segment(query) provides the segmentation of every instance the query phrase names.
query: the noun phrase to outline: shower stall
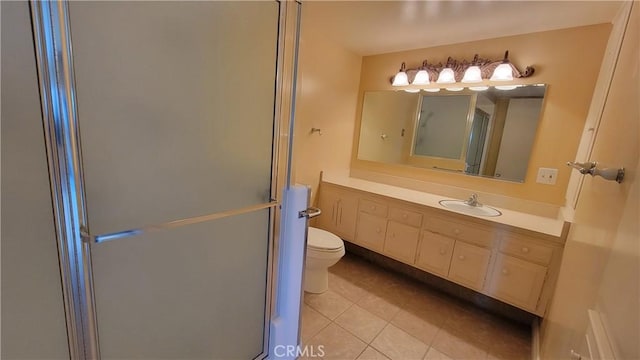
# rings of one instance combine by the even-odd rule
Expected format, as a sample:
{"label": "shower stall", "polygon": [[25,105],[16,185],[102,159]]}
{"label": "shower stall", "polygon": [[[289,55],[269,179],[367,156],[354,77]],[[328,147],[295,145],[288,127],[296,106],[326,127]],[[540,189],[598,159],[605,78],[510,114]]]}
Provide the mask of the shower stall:
{"label": "shower stall", "polygon": [[291,182],[289,172],[299,12],[299,3],[271,1],[47,2],[32,1],[30,8],[41,104],[70,357],[74,359],[163,358],[251,359],[268,357],[271,322],[277,315],[277,286],[288,286],[278,275],[279,255],[283,249],[283,199]]}

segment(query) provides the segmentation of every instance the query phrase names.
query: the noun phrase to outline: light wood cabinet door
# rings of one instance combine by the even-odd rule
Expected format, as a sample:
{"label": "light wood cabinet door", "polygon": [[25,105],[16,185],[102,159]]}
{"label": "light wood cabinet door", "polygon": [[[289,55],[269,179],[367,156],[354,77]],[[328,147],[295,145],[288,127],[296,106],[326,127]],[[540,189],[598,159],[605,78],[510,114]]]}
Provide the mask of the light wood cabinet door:
{"label": "light wood cabinet door", "polygon": [[490,295],[507,302],[530,311],[535,311],[545,279],[547,268],[543,266],[522,260],[503,254],[499,254],[497,258],[494,266],[488,291]]}
{"label": "light wood cabinet door", "polygon": [[383,253],[408,264],[414,265],[415,258],[419,235],[419,229],[392,221],[388,221],[387,230],[383,249]]}
{"label": "light wood cabinet door", "polygon": [[488,249],[469,244],[458,240],[456,241],[452,258],[448,278],[453,281],[478,291],[482,290],[486,276],[491,255],[491,251]]}
{"label": "light wood cabinet door", "polygon": [[386,232],[387,222],[386,218],[382,218],[362,212],[361,211],[358,215],[358,219],[356,231],[355,242],[356,243],[371,250],[378,252],[382,252]]}
{"label": "light wood cabinet door", "polygon": [[416,261],[416,265],[421,268],[437,275],[444,277],[448,275],[452,255],[454,247],[455,240],[427,231],[423,231],[418,251],[418,255]]}
{"label": "light wood cabinet door", "polygon": [[324,212],[318,218],[317,226],[333,233],[344,239],[353,241],[355,235],[357,212],[358,214],[358,199],[357,195],[346,192],[340,191],[330,188],[324,188],[319,195],[318,207]]}
{"label": "light wood cabinet door", "polygon": [[358,211],[358,200],[357,195],[345,193],[340,195],[338,202],[336,218],[337,217],[336,235],[337,235],[344,239],[351,240],[355,238],[356,223]]}

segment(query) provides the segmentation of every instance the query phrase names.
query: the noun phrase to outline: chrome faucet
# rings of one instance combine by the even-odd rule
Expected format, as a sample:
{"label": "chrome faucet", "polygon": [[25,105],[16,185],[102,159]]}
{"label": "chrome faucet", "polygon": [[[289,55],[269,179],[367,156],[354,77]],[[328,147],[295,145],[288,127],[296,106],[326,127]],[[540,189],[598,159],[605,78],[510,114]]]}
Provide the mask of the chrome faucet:
{"label": "chrome faucet", "polygon": [[470,206],[477,207],[479,207],[483,205],[479,202],[478,201],[478,196],[476,193],[472,193],[469,199],[464,202],[466,204]]}

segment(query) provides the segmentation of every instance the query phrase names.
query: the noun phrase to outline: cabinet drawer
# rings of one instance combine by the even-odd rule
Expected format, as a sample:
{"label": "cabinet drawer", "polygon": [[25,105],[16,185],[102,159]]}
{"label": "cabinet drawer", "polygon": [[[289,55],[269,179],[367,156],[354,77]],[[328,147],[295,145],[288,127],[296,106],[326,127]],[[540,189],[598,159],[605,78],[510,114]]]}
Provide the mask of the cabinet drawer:
{"label": "cabinet drawer", "polygon": [[500,251],[507,254],[544,265],[548,265],[552,258],[553,252],[553,247],[543,245],[519,236],[507,235],[507,237],[503,238],[500,245]]}
{"label": "cabinet drawer", "polygon": [[387,205],[369,200],[361,199],[359,205],[359,210],[363,212],[367,213],[381,217],[387,217]]}
{"label": "cabinet drawer", "polygon": [[360,212],[358,218],[355,240],[356,243],[371,250],[382,252],[386,231],[387,221],[386,219],[371,215],[366,213]]}
{"label": "cabinet drawer", "polygon": [[414,264],[419,234],[419,230],[420,229],[392,221],[388,221],[387,230],[383,249],[383,253],[404,262],[408,264]]}
{"label": "cabinet drawer", "polygon": [[491,251],[487,249],[459,241],[456,241],[449,271],[449,279],[476,290],[481,291],[483,287],[491,255]]}
{"label": "cabinet drawer", "polygon": [[450,238],[427,231],[423,231],[419,246],[418,255],[416,261],[417,266],[435,274],[445,277],[448,275],[455,240]]}
{"label": "cabinet drawer", "polygon": [[426,228],[436,233],[473,243],[485,247],[492,247],[493,241],[493,231],[480,225],[474,224],[465,224],[434,217],[429,217],[426,222]]}
{"label": "cabinet drawer", "polygon": [[412,226],[416,227],[420,227],[422,222],[422,214],[417,212],[412,211],[393,207],[390,207],[389,212],[389,218],[392,220]]}
{"label": "cabinet drawer", "polygon": [[530,311],[535,311],[545,279],[547,268],[542,266],[518,259],[507,255],[499,254],[496,261],[492,274],[489,289],[490,295]]}

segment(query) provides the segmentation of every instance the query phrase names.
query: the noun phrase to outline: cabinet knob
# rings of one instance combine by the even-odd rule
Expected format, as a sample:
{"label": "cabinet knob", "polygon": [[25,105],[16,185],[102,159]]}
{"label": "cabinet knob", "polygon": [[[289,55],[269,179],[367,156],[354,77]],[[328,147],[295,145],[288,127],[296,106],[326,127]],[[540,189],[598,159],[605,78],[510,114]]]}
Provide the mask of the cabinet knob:
{"label": "cabinet knob", "polygon": [[395,233],[391,233],[391,238],[395,238]]}
{"label": "cabinet knob", "polygon": [[374,205],[372,205],[371,208],[371,210],[376,210],[376,206]]}
{"label": "cabinet knob", "polygon": [[465,256],[464,255],[460,255],[458,256],[459,260],[465,260]]}
{"label": "cabinet knob", "polygon": [[446,254],[446,250],[444,249],[440,249],[439,252],[440,255],[444,255]]}
{"label": "cabinet knob", "polygon": [[457,235],[459,235],[461,233],[460,229],[457,229],[457,228],[453,230],[453,233]]}
{"label": "cabinet knob", "polygon": [[504,275],[508,275],[509,273],[508,269],[504,268],[503,270],[502,268],[502,274]]}
{"label": "cabinet knob", "polygon": [[530,251],[528,247],[522,247],[521,251],[524,253],[529,253],[529,251]]}
{"label": "cabinet knob", "polygon": [[376,230],[376,233],[380,233],[381,231],[381,229],[380,228],[376,228],[375,232]]}
{"label": "cabinet knob", "polygon": [[402,217],[403,219],[407,219],[408,217],[408,215],[407,214],[403,214]]}

